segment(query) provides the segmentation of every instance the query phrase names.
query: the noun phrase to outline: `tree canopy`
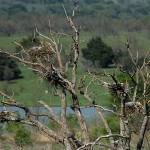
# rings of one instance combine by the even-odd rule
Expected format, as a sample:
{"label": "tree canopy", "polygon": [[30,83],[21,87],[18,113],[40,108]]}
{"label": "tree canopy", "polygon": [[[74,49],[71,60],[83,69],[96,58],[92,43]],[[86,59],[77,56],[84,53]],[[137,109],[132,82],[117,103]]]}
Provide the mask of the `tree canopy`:
{"label": "tree canopy", "polygon": [[1,53],[0,58],[0,80],[10,80],[18,78],[21,73],[21,72],[18,67],[17,63],[11,58],[6,55],[8,54]]}
{"label": "tree canopy", "polygon": [[108,67],[109,64],[112,64],[112,62],[114,58],[114,54],[112,48],[107,45],[102,41],[100,37],[95,37],[97,38],[93,38],[87,43],[87,47],[82,49],[82,53],[84,58],[91,61],[95,67],[101,67],[103,68]]}

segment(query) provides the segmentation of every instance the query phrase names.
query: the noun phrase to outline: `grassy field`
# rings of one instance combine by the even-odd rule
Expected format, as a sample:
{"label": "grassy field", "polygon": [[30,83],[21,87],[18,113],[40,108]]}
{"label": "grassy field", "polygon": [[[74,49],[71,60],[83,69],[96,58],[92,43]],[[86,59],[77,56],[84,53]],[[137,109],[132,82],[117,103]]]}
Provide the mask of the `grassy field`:
{"label": "grassy field", "polygon": [[[29,106],[38,106],[38,100],[42,100],[53,106],[58,106],[60,105],[60,101],[57,96],[52,96],[52,94],[56,91],[46,83],[36,75],[32,71],[20,64],[19,66],[22,72],[23,79],[14,80],[9,83],[6,81],[0,81],[0,90],[10,95],[14,95],[15,100]],[[107,43],[107,44],[115,48],[119,47],[119,46],[123,45],[122,48],[125,47],[123,41],[125,41],[129,35],[132,37],[135,37],[135,44],[132,44],[132,48],[136,47],[136,43],[140,46],[140,49],[144,50],[141,52],[146,52],[150,47],[148,34],[145,32],[135,33],[133,34],[122,31],[123,32],[119,32],[115,35],[109,35],[101,38]],[[0,37],[0,47],[4,49],[6,51],[13,53],[16,45],[11,42],[15,42],[14,41],[20,42],[22,38],[24,38],[28,36],[26,35],[14,35],[10,37]],[[100,85],[100,86],[93,85],[89,88],[89,92],[93,91],[94,89],[98,90],[98,94],[96,100],[97,104],[105,105],[109,96],[108,92],[105,88]],[[94,34],[82,32],[80,36],[81,43],[80,45],[80,49],[86,46],[86,45],[90,38],[98,34]],[[71,40],[67,37],[63,37],[61,40],[64,46],[63,50],[66,51],[70,48],[71,48]],[[85,71],[84,67],[80,61],[79,62],[79,66],[77,72],[78,82],[80,78],[83,78]],[[82,96],[78,93],[79,95],[80,103],[83,104],[88,104],[88,101]],[[100,71],[104,71],[109,73],[113,72],[116,68],[109,68]],[[71,97],[69,94],[67,101],[68,101],[68,105],[71,105]],[[104,76],[103,80],[109,81]],[[136,38],[137,39],[139,39],[137,41],[141,41],[140,42],[136,42]],[[86,83],[89,83],[89,78],[88,80]],[[120,40],[122,42],[116,42]]]}
{"label": "grassy field", "polygon": [[[19,67],[21,70],[23,78],[21,79],[14,80],[8,83],[7,81],[0,81],[0,90],[1,90],[9,95],[14,95],[14,99],[18,102],[20,102],[26,105],[31,106],[37,106],[39,105],[38,101],[41,100],[45,101],[46,102],[51,105],[55,106],[59,106],[60,105],[60,101],[57,96],[52,96],[55,91],[50,85],[41,79],[39,77],[26,67],[20,64]],[[14,35],[10,37],[0,37],[0,47],[9,52],[12,53],[15,51],[15,44],[13,44],[14,41],[19,42],[22,40],[20,39],[27,37],[27,35],[23,36],[24,35]],[[85,37],[83,41],[82,40],[81,48],[85,46],[88,40],[90,39],[92,35],[88,33],[83,34],[85,35],[81,34],[81,40],[84,36]],[[71,41],[68,37],[63,37],[61,42],[64,43],[64,50],[68,50],[66,49],[72,46],[70,45]],[[79,78],[83,77],[84,73],[83,67],[81,63],[80,63],[78,71],[78,78]],[[82,97],[78,97],[81,99],[81,103],[83,104],[88,103]],[[71,105],[71,100],[70,102],[71,96],[69,96],[68,99],[68,105]]]}
{"label": "grassy field", "polygon": [[[138,51],[142,53],[142,55],[144,51],[145,53],[149,51],[150,49],[150,37],[148,32],[144,30],[143,31],[137,32],[118,31],[118,32],[114,34],[104,35],[101,33],[100,33],[80,32],[80,49],[84,48],[89,40],[93,37],[96,36],[101,36],[101,37],[105,43],[106,43],[114,49],[114,51],[117,49],[126,50],[125,43],[127,39],[130,41],[130,45],[133,51]],[[25,38],[29,35],[22,34],[24,35],[16,34],[9,37],[7,36],[0,36],[0,48],[2,48],[6,51],[14,53],[16,45],[13,42],[15,41],[19,43],[22,39],[23,38]],[[66,51],[66,48],[70,48],[71,46],[72,41],[69,37],[65,37],[65,36],[61,38],[61,41],[63,44],[64,51]],[[43,40],[43,38],[40,38],[40,40]]]}
{"label": "grassy field", "polygon": [[[56,91],[51,86],[38,76],[35,74],[30,70],[28,70],[28,68],[21,65],[20,66],[20,70],[21,68],[23,78],[22,79],[12,80],[11,82],[3,81],[0,82],[0,90],[10,95],[14,95],[14,98],[16,101],[29,106],[39,106],[38,100],[42,100],[49,104],[54,106],[58,106],[61,104],[59,98],[55,96],[52,96],[52,94]],[[95,88],[98,92],[98,94],[96,100],[98,104],[106,105],[106,100],[108,97],[108,91],[102,86],[93,85],[89,88],[89,92],[95,90]],[[79,69],[77,70],[77,74],[78,82],[81,77],[82,79],[85,72],[81,63],[79,65]],[[81,105],[82,104],[88,104],[88,101],[82,96],[78,93]],[[71,97],[68,92],[68,96],[69,94],[67,101],[68,101],[68,105],[70,105],[72,104]],[[106,72],[111,72],[115,69],[113,68],[111,69],[106,69]],[[90,80],[91,79],[87,79],[86,83],[88,83]]]}
{"label": "grassy field", "polygon": [[[0,48],[4,49],[5,51],[13,53],[14,51],[15,53],[15,50],[16,44],[12,43],[15,42],[21,43],[19,42],[23,39],[21,38],[25,38],[29,35],[23,34],[24,35],[18,34],[16,34],[9,37],[10,36],[0,36]],[[91,37],[95,35],[94,34],[87,32],[81,32],[80,37],[81,41],[80,44],[80,48],[81,48],[85,47],[90,38],[93,38]],[[66,48],[70,48],[71,46],[72,40],[68,37],[64,36],[61,39],[62,44],[63,42],[63,49],[66,50]],[[37,37],[41,40],[40,41],[44,40],[43,38]]]}
{"label": "grassy field", "polygon": [[140,55],[138,56],[144,56],[142,55],[146,56],[145,55],[150,49],[150,37],[148,32],[143,30],[144,31],[136,32],[136,31],[134,32],[120,31],[117,33],[113,35],[112,34],[105,36],[102,37],[104,41],[105,42],[115,50],[113,51],[120,50],[118,49],[125,51],[127,50],[125,44],[125,43],[127,40],[130,41],[130,47],[132,52],[136,54],[137,52],[138,51]]}
{"label": "grassy field", "polygon": [[19,35],[21,34],[18,35],[16,34],[9,37],[7,36],[0,36],[0,48],[4,49],[5,51],[13,53],[15,50],[16,44],[12,43],[14,42],[18,42],[18,43],[23,39],[21,38],[25,38],[28,36],[26,35]]}

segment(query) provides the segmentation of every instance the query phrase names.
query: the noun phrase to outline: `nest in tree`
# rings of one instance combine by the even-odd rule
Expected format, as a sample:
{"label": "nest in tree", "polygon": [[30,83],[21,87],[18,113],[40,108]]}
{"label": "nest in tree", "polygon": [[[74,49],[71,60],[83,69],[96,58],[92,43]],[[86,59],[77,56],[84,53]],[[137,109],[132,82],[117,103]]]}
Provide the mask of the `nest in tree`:
{"label": "nest in tree", "polygon": [[51,61],[54,57],[55,59],[55,53],[51,48],[50,46],[44,46],[40,47],[35,47],[31,48],[25,52],[28,54],[26,55],[30,56],[31,59],[34,60],[38,59],[43,60],[43,59],[49,61],[51,58]]}
{"label": "nest in tree", "polygon": [[39,73],[42,78],[43,78],[49,83],[53,86],[55,86],[55,87],[59,85],[62,87],[66,86],[65,85],[63,78],[67,78],[65,77],[65,73],[61,73],[63,72],[56,69],[55,70],[53,66],[57,66],[56,67],[60,65],[58,61],[59,61],[56,53],[53,49],[51,45],[45,45],[47,46],[39,47],[34,47],[27,51],[26,50],[27,57],[33,61],[43,65],[36,66],[35,65],[33,70],[34,70],[38,73]]}
{"label": "nest in tree", "polygon": [[115,93],[118,97],[122,96],[126,97],[124,96],[127,96],[130,91],[131,88],[129,87],[128,83],[124,84],[125,83],[110,83],[102,82],[102,85],[104,85],[109,89],[110,89],[111,92]]}
{"label": "nest in tree", "polygon": [[20,120],[17,113],[12,111],[3,111],[1,112],[0,113],[0,123],[1,123],[9,121],[16,121]]}
{"label": "nest in tree", "polygon": [[61,73],[54,70],[53,69],[52,67],[49,71],[45,72],[43,77],[52,85],[56,87],[59,85],[62,87],[66,86],[65,85],[65,83],[62,78],[66,77]]}
{"label": "nest in tree", "polygon": [[139,112],[140,113],[143,107],[143,105],[139,102],[128,102],[126,103],[125,104],[125,113],[127,114],[131,114],[135,112]]}
{"label": "nest in tree", "polygon": [[119,91],[124,92],[125,88],[124,84],[122,83],[109,83],[107,86],[108,88],[114,90],[115,91]]}
{"label": "nest in tree", "polygon": [[121,92],[123,93],[125,90],[125,84],[123,83],[109,83],[103,82],[102,84],[106,86],[107,88],[116,92],[116,91]]}

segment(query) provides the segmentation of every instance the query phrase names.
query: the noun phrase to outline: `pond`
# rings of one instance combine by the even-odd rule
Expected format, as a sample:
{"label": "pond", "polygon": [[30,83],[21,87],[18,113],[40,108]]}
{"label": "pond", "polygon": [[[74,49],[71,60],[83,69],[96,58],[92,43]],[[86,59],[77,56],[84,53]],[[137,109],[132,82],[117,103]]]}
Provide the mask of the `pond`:
{"label": "pond", "polygon": [[[81,111],[86,121],[89,121],[94,118],[98,118],[99,116],[95,109],[91,107],[89,108],[87,108],[81,109]],[[11,111],[15,111],[19,112],[19,113],[21,117],[25,117],[25,113],[24,110],[21,109],[17,107],[6,107],[6,110]],[[42,113],[46,112],[48,113],[50,112],[43,107],[29,107],[30,110],[36,113]],[[54,112],[57,116],[58,117],[60,116],[61,108],[62,107],[50,107],[52,108]],[[38,120],[43,123],[46,124],[50,122],[49,118],[48,120],[47,117],[38,117]],[[66,111],[68,115],[70,113],[73,114],[74,114],[73,110],[69,107],[68,106]],[[4,110],[4,108],[2,107],[0,107],[0,112]],[[102,113],[105,115],[108,113]],[[106,108],[105,105],[104,108]]]}

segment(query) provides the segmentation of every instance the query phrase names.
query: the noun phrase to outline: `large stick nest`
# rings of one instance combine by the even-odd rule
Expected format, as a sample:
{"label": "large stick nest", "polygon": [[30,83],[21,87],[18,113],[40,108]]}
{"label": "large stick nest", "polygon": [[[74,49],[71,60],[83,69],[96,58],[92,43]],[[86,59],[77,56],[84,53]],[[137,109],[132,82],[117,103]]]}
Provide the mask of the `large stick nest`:
{"label": "large stick nest", "polygon": [[12,111],[4,111],[0,112],[0,123],[1,123],[9,121],[15,121],[20,120],[20,119],[17,113]]}
{"label": "large stick nest", "polygon": [[23,55],[26,60],[29,61],[36,63],[42,64],[43,66],[47,67],[52,65],[53,64],[57,65],[58,63],[56,52],[52,49],[52,46],[46,45],[44,46],[35,47],[28,49],[30,50],[23,51]]}
{"label": "large stick nest", "polygon": [[30,61],[35,62],[40,64],[42,65],[37,66],[33,66],[33,67],[37,73],[39,73],[41,77],[45,79],[47,81],[52,85],[56,87],[56,86],[60,85],[61,87],[65,86],[65,84],[62,79],[62,78],[66,78],[64,73],[55,68],[54,70],[54,66],[58,67],[59,65],[57,56],[56,52],[52,49],[52,46],[46,45],[47,46],[38,47],[34,47],[24,52],[24,53]]}
{"label": "large stick nest", "polygon": [[43,46],[41,47],[34,47],[26,51],[26,52],[32,59],[41,58],[39,59],[46,57],[54,57],[55,52],[48,46]]}

